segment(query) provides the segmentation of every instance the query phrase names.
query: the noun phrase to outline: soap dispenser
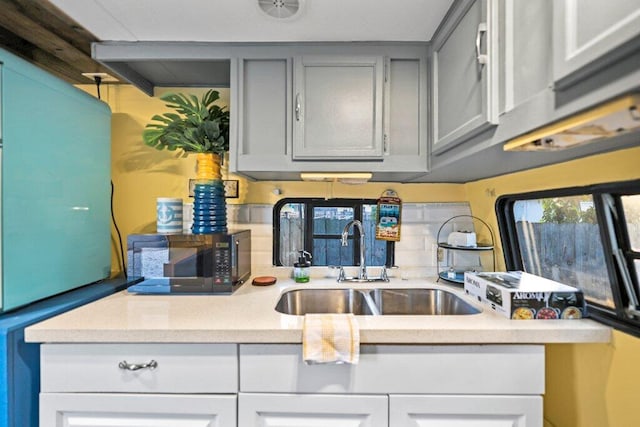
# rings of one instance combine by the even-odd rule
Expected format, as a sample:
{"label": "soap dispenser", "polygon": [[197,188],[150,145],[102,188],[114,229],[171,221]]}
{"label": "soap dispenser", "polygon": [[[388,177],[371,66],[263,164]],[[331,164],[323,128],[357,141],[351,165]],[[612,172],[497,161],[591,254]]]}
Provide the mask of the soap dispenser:
{"label": "soap dispenser", "polygon": [[294,279],[296,283],[305,283],[309,282],[310,278],[310,273],[311,261],[312,257],[310,253],[306,251],[299,251],[300,255],[297,262],[294,265]]}

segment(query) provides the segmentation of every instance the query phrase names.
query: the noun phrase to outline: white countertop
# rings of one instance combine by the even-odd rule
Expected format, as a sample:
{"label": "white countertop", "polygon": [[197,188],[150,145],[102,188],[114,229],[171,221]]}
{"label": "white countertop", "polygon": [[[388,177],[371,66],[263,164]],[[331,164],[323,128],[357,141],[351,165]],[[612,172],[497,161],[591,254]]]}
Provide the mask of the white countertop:
{"label": "white countertop", "polygon": [[132,295],[123,291],[29,327],[25,332],[26,342],[147,343],[301,343],[303,316],[284,315],[273,310],[283,290],[300,288],[385,287],[391,288],[432,287],[445,289],[460,295],[470,303],[482,309],[482,313],[473,315],[441,316],[356,316],[360,330],[360,343],[395,344],[517,343],[576,343],[609,342],[611,335],[610,328],[589,319],[571,320],[509,320],[478,304],[465,294],[461,287],[435,283],[433,279],[410,280],[392,279],[390,283],[360,284],[337,284],[334,279],[314,279],[306,284],[298,284],[290,279],[282,279],[274,286],[256,287],[247,282],[232,295]]}

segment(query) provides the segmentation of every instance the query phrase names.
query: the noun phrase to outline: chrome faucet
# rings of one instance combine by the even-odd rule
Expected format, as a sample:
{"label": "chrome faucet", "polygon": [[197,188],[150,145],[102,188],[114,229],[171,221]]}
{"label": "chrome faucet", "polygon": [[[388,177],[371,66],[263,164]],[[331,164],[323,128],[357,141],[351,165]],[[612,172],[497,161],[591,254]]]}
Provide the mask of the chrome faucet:
{"label": "chrome faucet", "polygon": [[343,247],[348,245],[348,235],[349,229],[353,226],[359,230],[360,236],[360,263],[359,267],[358,280],[367,280],[366,264],[365,259],[365,237],[364,230],[362,224],[359,220],[350,220],[345,226],[342,233],[341,238],[341,244]]}

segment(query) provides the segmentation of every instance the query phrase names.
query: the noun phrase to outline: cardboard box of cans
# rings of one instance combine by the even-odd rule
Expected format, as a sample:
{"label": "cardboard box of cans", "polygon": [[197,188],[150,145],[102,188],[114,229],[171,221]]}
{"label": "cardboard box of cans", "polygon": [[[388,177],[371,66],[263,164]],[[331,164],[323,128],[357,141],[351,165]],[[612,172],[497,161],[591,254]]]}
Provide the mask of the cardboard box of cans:
{"label": "cardboard box of cans", "polygon": [[464,287],[466,293],[505,317],[516,320],[541,319],[577,319],[585,317],[584,297],[581,291],[573,287],[534,275],[518,271],[508,272],[465,272]]}

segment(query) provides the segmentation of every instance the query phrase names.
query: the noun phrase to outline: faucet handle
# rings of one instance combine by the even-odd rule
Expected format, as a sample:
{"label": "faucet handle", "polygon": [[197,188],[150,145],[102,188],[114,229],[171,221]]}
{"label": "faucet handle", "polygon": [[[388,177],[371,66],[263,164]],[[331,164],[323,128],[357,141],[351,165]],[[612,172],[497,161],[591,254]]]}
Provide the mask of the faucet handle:
{"label": "faucet handle", "polygon": [[368,278],[367,268],[366,265],[363,264],[359,266],[359,272],[358,279],[361,280],[366,281]]}
{"label": "faucet handle", "polygon": [[386,266],[382,266],[381,277],[382,281],[387,282],[389,282],[389,278],[387,273],[387,269]]}
{"label": "faucet handle", "polygon": [[338,283],[342,282],[346,280],[346,275],[343,266],[339,266],[339,272],[337,280]]}

